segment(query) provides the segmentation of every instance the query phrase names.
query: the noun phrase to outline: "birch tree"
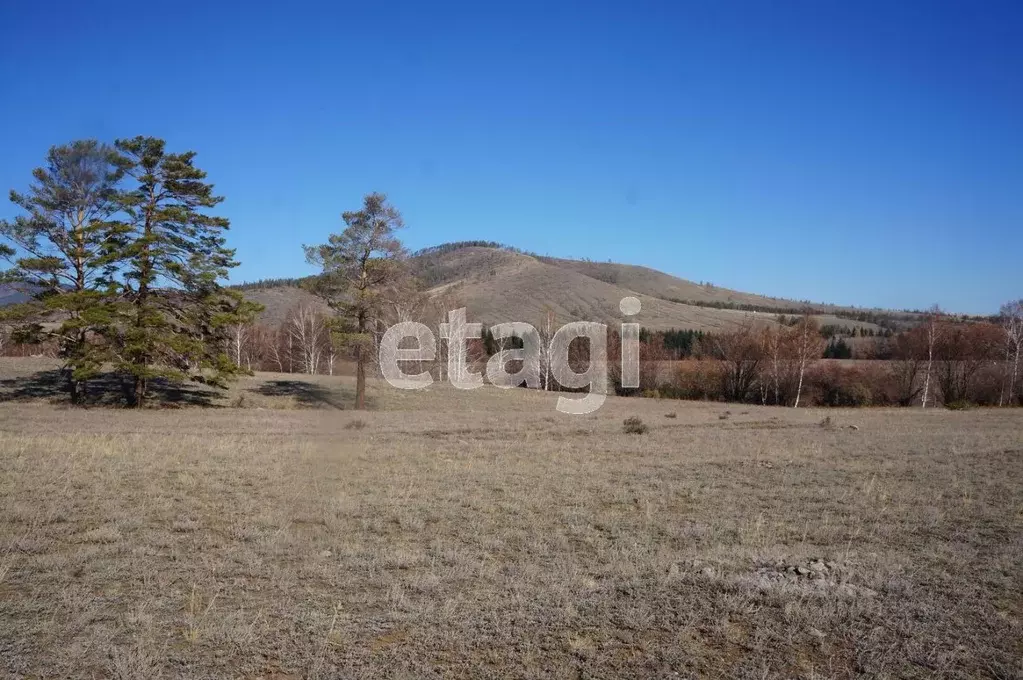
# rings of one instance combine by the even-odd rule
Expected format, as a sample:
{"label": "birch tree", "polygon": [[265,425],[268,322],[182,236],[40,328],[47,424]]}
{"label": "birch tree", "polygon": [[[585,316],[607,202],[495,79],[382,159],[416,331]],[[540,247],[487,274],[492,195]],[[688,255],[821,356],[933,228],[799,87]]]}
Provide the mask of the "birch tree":
{"label": "birch tree", "polygon": [[794,408],[798,408],[800,401],[805,372],[808,367],[820,359],[826,344],[820,333],[819,325],[813,317],[806,312],[793,328],[793,339],[795,359],[797,363],[798,377]]}
{"label": "birch tree", "polygon": [[321,314],[310,305],[306,304],[301,304],[292,310],[286,323],[286,328],[293,346],[297,347],[300,358],[300,364],[304,372],[311,375],[317,373],[327,336],[327,331]]}
{"label": "birch tree", "polygon": [[[1007,399],[1004,403],[1013,404],[1015,399],[1015,387],[1018,370],[1021,347],[1023,343],[1023,298],[1005,304],[1001,307],[1000,314],[1001,321],[1005,336],[1005,370],[1006,378],[1003,385],[1003,395],[1005,395],[1007,386]],[[1000,397],[999,405],[1003,405],[1003,399]]]}
{"label": "birch tree", "polygon": [[553,361],[551,344],[557,331],[556,313],[550,306],[544,305],[541,320],[537,327],[540,340],[540,374],[542,390],[551,391],[552,361]]}
{"label": "birch tree", "polygon": [[773,388],[775,406],[781,404],[781,374],[787,342],[787,329],[782,325],[776,328],[767,327],[765,331],[764,343],[770,364],[771,381]]}
{"label": "birch tree", "polygon": [[928,403],[934,355],[940,332],[940,320],[942,312],[939,306],[935,303],[928,311],[928,315],[926,325],[927,359],[922,397],[922,408],[926,409]]}

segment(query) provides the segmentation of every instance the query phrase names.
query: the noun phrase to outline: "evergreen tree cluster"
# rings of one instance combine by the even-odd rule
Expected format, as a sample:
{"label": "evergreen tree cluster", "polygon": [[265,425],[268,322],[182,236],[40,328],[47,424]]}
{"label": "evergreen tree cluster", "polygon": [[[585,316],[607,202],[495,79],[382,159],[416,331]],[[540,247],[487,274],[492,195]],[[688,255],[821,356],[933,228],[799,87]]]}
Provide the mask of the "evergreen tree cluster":
{"label": "evergreen tree cluster", "polygon": [[828,344],[824,351],[822,358],[827,359],[852,359],[852,348],[845,342],[844,338],[839,337],[835,338],[833,337]]}
{"label": "evergreen tree cluster", "polygon": [[893,337],[894,331],[890,328],[882,328],[879,330],[855,326],[832,324],[826,324],[820,327],[820,333],[823,338],[846,337]]}
{"label": "evergreen tree cluster", "polygon": [[301,278],[269,278],[232,285],[229,288],[241,291],[270,289],[284,287],[302,287],[306,284],[311,282],[314,277],[305,277]]}
{"label": "evergreen tree cluster", "polygon": [[127,400],[134,406],[144,405],[152,378],[180,381],[192,376],[217,385],[237,369],[223,351],[226,327],[250,319],[259,307],[244,301],[239,292],[226,290],[220,284],[237,264],[225,238],[229,220],[210,214],[223,201],[194,162],[195,152],[171,153],[161,139],[141,136],[105,144],[92,139],[51,147],[44,166],[33,171],[33,182],[25,193],[11,191],[11,200],[24,212],[13,220],[0,221],[0,256],[11,265],[0,274],[0,281],[20,283],[35,292],[30,302],[4,309],[4,317],[20,322],[18,338],[30,341],[56,340],[72,403],[83,403],[88,383],[109,364],[122,379]]}
{"label": "evergreen tree cluster", "polygon": [[687,358],[692,356],[705,336],[704,331],[692,330],[681,330],[671,329],[661,333],[663,340],[663,344],[664,348],[675,352],[678,358]]}

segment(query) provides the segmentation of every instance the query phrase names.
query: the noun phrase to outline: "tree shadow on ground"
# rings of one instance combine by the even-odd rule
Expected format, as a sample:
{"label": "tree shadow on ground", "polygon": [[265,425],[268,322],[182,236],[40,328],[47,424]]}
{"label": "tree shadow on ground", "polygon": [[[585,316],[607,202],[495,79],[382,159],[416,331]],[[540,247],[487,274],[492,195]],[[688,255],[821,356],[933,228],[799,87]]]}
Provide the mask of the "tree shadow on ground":
{"label": "tree shadow on ground", "polygon": [[[53,369],[22,376],[0,380],[0,402],[63,401],[70,404],[65,373],[58,369]],[[215,402],[222,399],[224,395],[215,389],[196,383],[177,383],[163,379],[150,380],[148,403],[153,406],[176,407],[180,406],[219,407]],[[89,380],[83,406],[98,406],[124,407],[130,404],[132,393],[131,381],[119,375],[108,372]]]}
{"label": "tree shadow on ground", "polygon": [[[298,380],[272,380],[249,390],[254,393],[270,397],[293,397],[300,405],[308,407],[329,407],[339,410],[350,409],[355,399],[355,390],[339,386],[330,388],[315,383]],[[367,408],[373,408],[373,400],[367,396]]]}

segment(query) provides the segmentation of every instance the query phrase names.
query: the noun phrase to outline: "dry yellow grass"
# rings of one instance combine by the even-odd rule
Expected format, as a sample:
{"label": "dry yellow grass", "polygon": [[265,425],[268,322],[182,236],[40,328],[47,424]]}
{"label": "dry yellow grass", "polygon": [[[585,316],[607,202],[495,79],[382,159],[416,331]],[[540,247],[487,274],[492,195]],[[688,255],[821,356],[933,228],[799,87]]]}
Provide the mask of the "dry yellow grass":
{"label": "dry yellow grass", "polygon": [[[345,403],[349,379],[258,376],[239,383],[223,401],[246,408],[158,410],[69,409],[35,401],[0,403],[0,673],[13,677],[781,677],[1019,677],[1023,670],[1023,534],[1023,414],[1018,411],[800,410],[615,398],[586,418],[554,413],[554,395],[486,388],[468,394],[438,385],[423,393],[400,393],[376,384],[370,393],[377,410],[361,413],[332,408]],[[624,434],[621,422],[634,415],[650,426],[647,435]]]}

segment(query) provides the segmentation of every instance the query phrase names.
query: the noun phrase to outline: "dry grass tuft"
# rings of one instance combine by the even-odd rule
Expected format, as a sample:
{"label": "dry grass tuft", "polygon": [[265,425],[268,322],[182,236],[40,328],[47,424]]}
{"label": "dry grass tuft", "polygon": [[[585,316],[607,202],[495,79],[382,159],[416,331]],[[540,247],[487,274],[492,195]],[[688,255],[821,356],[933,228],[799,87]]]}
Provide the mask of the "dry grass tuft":
{"label": "dry grass tuft", "polygon": [[623,425],[623,431],[628,434],[645,434],[649,428],[639,417],[633,416],[624,420]]}

